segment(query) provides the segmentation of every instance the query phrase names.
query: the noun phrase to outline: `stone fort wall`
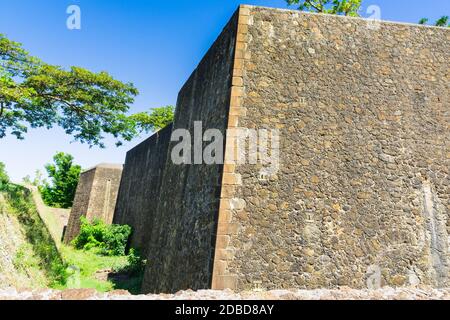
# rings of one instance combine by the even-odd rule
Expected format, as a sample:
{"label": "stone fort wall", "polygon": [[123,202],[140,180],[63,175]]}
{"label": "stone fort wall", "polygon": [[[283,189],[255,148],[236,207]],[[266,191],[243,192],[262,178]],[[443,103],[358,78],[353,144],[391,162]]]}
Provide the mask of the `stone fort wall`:
{"label": "stone fort wall", "polygon": [[133,230],[129,246],[139,250],[142,256],[146,257],[150,239],[151,231],[155,224],[154,220],[156,215],[157,205],[159,201],[160,190],[164,166],[165,166],[170,138],[172,131],[172,125],[169,125],[127,153],[124,169],[120,186],[116,209],[113,222],[116,224],[126,224],[131,226]]}
{"label": "stone fort wall", "polygon": [[83,216],[91,221],[97,217],[109,225],[113,222],[114,212],[120,184],[123,167],[122,165],[106,164],[101,164],[80,174],[80,179],[77,188],[73,206],[70,215],[68,224],[64,236],[64,243],[69,244],[79,233],[81,224],[80,219]]}
{"label": "stone fort wall", "polygon": [[[383,22],[377,27],[366,20],[247,6],[241,6],[180,92],[173,129],[188,129],[193,134],[194,121],[202,121],[204,129],[213,128],[222,131],[237,128],[280,130],[280,166],[277,172],[261,175],[261,166],[231,163],[224,165],[174,165],[169,157],[177,141],[169,142],[159,193],[138,183],[132,200],[145,206],[143,214],[132,210],[138,217],[125,217],[137,225],[142,224],[134,237],[147,244],[148,260],[143,287],[143,292],[173,292],[184,289],[244,289],[315,288],[346,286],[361,288],[389,285],[398,286],[421,283],[438,287],[448,285],[449,183],[450,151],[449,138],[449,75],[448,70],[450,35],[449,29]],[[141,163],[139,169],[125,168],[128,176],[148,178],[142,163],[157,146],[153,143],[136,148],[128,163]],[[145,165],[151,172],[160,172],[161,157]],[[229,136],[225,142],[226,157],[230,155],[235,140]],[[124,194],[120,201],[130,201]],[[132,207],[119,203],[118,208]]]}
{"label": "stone fort wall", "polygon": [[[157,210],[156,222],[151,230],[151,236],[147,267],[142,288],[146,292],[173,292],[182,289],[198,289],[207,288],[211,286],[219,204],[223,164],[211,165],[195,164],[192,156],[192,164],[177,165],[172,162],[170,156],[177,141],[169,143],[168,156],[163,174],[160,195]],[[194,138],[194,121],[202,121],[203,131],[210,129],[217,129],[223,132],[227,126],[234,53],[236,38],[237,14],[226,27],[215,43],[205,56],[179,93],[173,130],[188,129]],[[202,142],[203,147],[209,143]]]}
{"label": "stone fort wall", "polygon": [[251,165],[238,165],[234,173],[243,179],[230,202],[244,201],[245,205],[233,211],[226,249],[229,255],[217,269],[235,281],[228,281],[236,289],[251,289],[257,282],[267,289],[296,287],[307,288],[346,286],[357,288],[382,285],[400,286],[419,283],[437,286],[448,286],[449,182],[450,155],[449,134],[449,60],[450,31],[444,28],[433,28],[384,22],[376,29],[367,20],[243,6],[241,10],[241,46],[244,50],[242,64],[242,100],[240,105],[247,112],[238,119],[238,127],[280,129],[280,170],[275,174],[261,179],[258,168]]}
{"label": "stone fort wall", "polygon": [[[148,262],[143,283],[143,292],[173,292],[183,289],[203,289],[211,286],[223,165],[219,164],[211,165],[195,164],[192,151],[192,164],[175,165],[171,159],[172,151],[179,141],[170,141],[172,133],[179,129],[187,129],[194,140],[194,122],[200,121],[203,127],[198,136],[202,139],[203,132],[209,129],[217,129],[224,133],[228,123],[228,114],[231,97],[232,77],[236,39],[237,18],[236,14],[185,84],[179,93],[174,123],[151,137],[140,145],[128,152],[125,165],[113,223],[128,224],[134,228],[130,246],[141,250]],[[202,148],[210,143],[201,141]]]}

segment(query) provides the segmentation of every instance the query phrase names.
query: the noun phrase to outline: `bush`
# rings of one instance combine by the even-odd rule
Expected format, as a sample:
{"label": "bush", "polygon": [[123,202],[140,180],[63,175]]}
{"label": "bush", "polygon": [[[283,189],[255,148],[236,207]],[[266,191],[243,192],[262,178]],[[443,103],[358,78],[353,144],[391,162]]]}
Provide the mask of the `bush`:
{"label": "bush", "polygon": [[126,274],[132,276],[138,276],[143,274],[145,268],[146,262],[142,257],[138,249],[131,248],[127,257],[127,265],[124,267],[116,268],[115,267],[114,272],[122,274]]}
{"label": "bush", "polygon": [[128,239],[131,234],[131,227],[127,225],[108,225],[99,219],[96,219],[90,223],[85,217],[81,217],[81,224],[80,233],[72,243],[76,249],[83,250],[92,250],[99,254],[107,256],[124,256]]}

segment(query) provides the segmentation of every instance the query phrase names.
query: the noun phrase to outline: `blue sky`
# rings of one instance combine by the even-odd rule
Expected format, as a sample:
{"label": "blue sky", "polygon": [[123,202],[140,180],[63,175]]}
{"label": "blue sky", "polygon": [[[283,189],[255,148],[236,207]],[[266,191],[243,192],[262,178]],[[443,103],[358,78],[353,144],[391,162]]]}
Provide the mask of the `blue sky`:
{"label": "blue sky", "polygon": [[[288,8],[284,0],[248,0],[244,1],[228,0],[163,1],[129,0],[0,0],[0,33],[6,34],[10,39],[21,42],[30,53],[49,63],[64,66],[76,65],[95,71],[105,70],[120,80],[134,83],[141,93],[130,111],[135,112],[170,104],[175,104],[178,91],[222,29],[239,4],[251,4],[282,8]],[[24,141],[19,141],[11,137],[0,139],[0,161],[5,162],[10,175],[16,181],[42,167],[49,162],[56,151],[68,152],[74,155],[77,162],[86,168],[101,162],[123,163],[126,151],[143,140],[145,135],[117,149],[110,140],[106,149],[94,148],[75,142],[60,129],[56,128],[50,130],[30,130]],[[363,15],[368,5],[378,5],[381,9],[382,19],[386,20],[416,23],[422,17],[429,17],[432,22],[444,15],[450,15],[450,0],[427,0],[425,7],[422,0],[363,0]],[[80,6],[82,15],[82,30],[70,30],[66,29],[67,7],[73,4]]]}

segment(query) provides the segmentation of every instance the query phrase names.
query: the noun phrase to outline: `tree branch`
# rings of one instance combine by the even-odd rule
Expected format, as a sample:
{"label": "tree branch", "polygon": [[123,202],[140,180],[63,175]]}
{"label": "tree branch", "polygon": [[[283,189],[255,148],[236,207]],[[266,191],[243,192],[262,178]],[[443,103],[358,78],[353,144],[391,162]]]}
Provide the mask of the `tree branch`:
{"label": "tree branch", "polygon": [[[43,93],[41,93],[38,95],[52,99],[56,101],[64,104],[71,109],[80,115],[85,116],[89,114],[87,111],[67,101],[62,98],[49,94]],[[107,115],[107,114],[103,112],[99,112],[96,114],[101,115]]]}
{"label": "tree branch", "polygon": [[323,5],[320,7],[318,7],[311,2],[311,0],[306,0],[306,2],[318,12],[320,13],[323,12]]}
{"label": "tree branch", "polygon": [[86,111],[67,101],[61,98],[48,94],[43,94],[41,95],[46,96],[49,98],[62,103],[79,114],[83,114],[86,115],[87,113]]}

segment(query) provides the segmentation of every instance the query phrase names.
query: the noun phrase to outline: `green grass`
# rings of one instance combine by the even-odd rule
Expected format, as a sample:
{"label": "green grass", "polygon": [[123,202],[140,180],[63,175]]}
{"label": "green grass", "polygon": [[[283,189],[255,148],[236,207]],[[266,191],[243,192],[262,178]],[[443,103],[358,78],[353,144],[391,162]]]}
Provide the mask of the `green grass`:
{"label": "green grass", "polygon": [[[122,272],[119,270],[126,270],[129,265],[127,256],[123,256],[115,257],[98,255],[91,251],[78,250],[70,246],[62,245],[60,250],[64,260],[70,268],[77,270],[73,275],[69,276],[67,283],[63,285],[56,286],[55,289],[84,288],[95,289],[100,292],[108,292],[117,289],[127,290],[133,294],[139,294],[143,278],[143,272],[130,275]],[[96,272],[106,270],[112,270],[111,275],[107,281],[96,279]]]}
{"label": "green grass", "polygon": [[42,219],[46,225],[55,242],[56,246],[60,248],[61,242],[61,237],[63,230],[63,224],[59,220],[59,218],[54,214],[58,210],[66,210],[62,209],[51,208],[45,205],[37,188],[31,188],[33,200],[37,208]]}
{"label": "green grass", "polygon": [[69,265],[74,265],[80,268],[82,275],[89,276],[100,270],[120,268],[126,266],[128,262],[126,256],[112,256],[101,256],[89,251],[85,251],[77,250],[71,247],[63,245],[61,248],[61,251],[65,261]]}
{"label": "green grass", "polygon": [[70,276],[66,285],[57,287],[57,289],[61,289],[77,287],[82,288],[90,288],[95,289],[101,292],[107,292],[115,289],[113,282],[96,279],[96,272],[118,268],[123,268],[128,264],[126,256],[114,257],[101,256],[94,253],[93,252],[78,250],[68,246],[62,245],[60,248],[64,261],[70,268],[79,270],[79,273],[75,273],[75,275]]}
{"label": "green grass", "polygon": [[5,190],[6,200],[9,207],[9,211],[17,217],[25,233],[26,238],[31,247],[36,259],[35,263],[39,265],[40,269],[46,272],[50,286],[65,283],[65,264],[45,224],[41,219],[36,209],[29,190],[21,186],[10,184]]}

